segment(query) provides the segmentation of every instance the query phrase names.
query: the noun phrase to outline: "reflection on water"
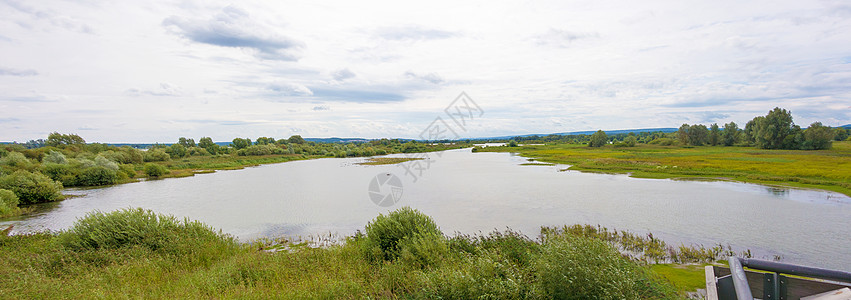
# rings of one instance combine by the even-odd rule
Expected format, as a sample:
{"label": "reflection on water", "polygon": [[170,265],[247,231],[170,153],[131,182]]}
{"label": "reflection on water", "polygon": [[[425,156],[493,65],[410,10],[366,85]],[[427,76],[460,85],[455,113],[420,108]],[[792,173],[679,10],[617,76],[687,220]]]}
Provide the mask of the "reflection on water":
{"label": "reflection on water", "polygon": [[765,189],[771,194],[775,196],[777,196],[784,197],[789,195],[789,193],[790,189],[788,188],[775,187],[771,186],[766,186]]}
{"label": "reflection on water", "polygon": [[[36,215],[22,220],[4,220],[0,225],[16,224],[15,232],[69,228],[76,219],[93,210],[109,211],[129,207],[138,207],[198,220],[245,240],[263,237],[299,236],[327,234],[349,235],[362,228],[374,217],[405,205],[414,207],[433,217],[444,232],[476,233],[509,227],[536,238],[541,226],[587,223],[642,233],[650,232],[672,243],[728,244],[749,248],[763,256],[782,255],[786,261],[847,270],[851,269],[851,199],[841,194],[811,190],[771,188],[759,185],[727,182],[704,182],[630,178],[626,176],[559,171],[567,166],[523,166],[528,158],[506,153],[471,153],[469,148],[433,155],[427,171],[414,180],[401,165],[363,166],[354,163],[364,159],[323,159],[291,162],[182,178],[141,182],[96,189],[68,191],[83,196],[44,205]],[[404,189],[398,203],[385,208],[374,204],[370,197],[370,182],[380,173],[394,174],[402,180],[398,187]]]}

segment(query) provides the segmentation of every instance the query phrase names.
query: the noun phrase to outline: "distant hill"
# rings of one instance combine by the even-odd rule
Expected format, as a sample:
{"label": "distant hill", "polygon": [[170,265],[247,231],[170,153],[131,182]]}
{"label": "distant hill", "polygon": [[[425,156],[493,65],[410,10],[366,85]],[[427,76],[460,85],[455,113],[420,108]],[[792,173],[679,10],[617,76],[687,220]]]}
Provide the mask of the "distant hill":
{"label": "distant hill", "polygon": [[839,127],[847,129],[851,129],[851,124],[848,124],[840,126]]}

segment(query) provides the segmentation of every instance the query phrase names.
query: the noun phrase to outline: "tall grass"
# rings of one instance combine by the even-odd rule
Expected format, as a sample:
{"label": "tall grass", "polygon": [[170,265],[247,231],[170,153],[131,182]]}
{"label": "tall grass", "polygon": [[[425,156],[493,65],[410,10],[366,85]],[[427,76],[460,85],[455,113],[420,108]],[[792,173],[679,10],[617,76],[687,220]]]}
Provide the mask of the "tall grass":
{"label": "tall grass", "polygon": [[294,243],[277,252],[257,251],[268,248],[256,243],[240,244],[202,224],[138,209],[127,209],[109,213],[93,213],[79,220],[71,229],[58,233],[41,233],[0,238],[0,295],[6,298],[283,298],[362,299],[366,298],[445,299],[637,299],[678,297],[671,284],[660,278],[640,263],[621,255],[618,249],[602,240],[566,231],[551,231],[542,240],[534,240],[512,230],[484,235],[460,235],[445,237],[429,217],[414,209],[406,208],[377,218],[369,223],[364,233],[353,236],[338,244],[320,248]]}

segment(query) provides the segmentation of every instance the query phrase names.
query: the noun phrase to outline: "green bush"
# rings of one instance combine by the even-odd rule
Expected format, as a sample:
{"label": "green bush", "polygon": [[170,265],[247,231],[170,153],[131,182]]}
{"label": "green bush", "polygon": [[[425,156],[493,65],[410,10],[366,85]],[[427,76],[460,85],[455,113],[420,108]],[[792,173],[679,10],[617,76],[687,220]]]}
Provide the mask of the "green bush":
{"label": "green bush", "polygon": [[60,182],[65,186],[72,186],[76,185],[77,177],[80,173],[80,169],[68,164],[46,163],[42,165],[41,172],[46,175],[52,179]]}
{"label": "green bush", "polygon": [[546,236],[539,260],[536,267],[543,293],[550,298],[561,299],[656,299],[665,298],[675,293],[673,287],[655,275],[648,269],[624,257],[613,247],[604,241],[576,236],[559,234]]}
{"label": "green bush", "polygon": [[144,158],[144,162],[166,161],[170,159],[170,155],[160,148],[155,148],[157,149],[151,149],[147,151],[145,151]]}
{"label": "green bush", "polygon": [[99,166],[95,166],[83,170],[77,178],[76,185],[81,186],[97,186],[114,184],[119,180],[118,172],[114,170],[105,167]]}
{"label": "green bush", "polygon": [[183,220],[179,221],[173,216],[157,214],[152,211],[139,208],[129,208],[107,213],[97,211],[87,214],[84,218],[78,219],[69,230],[61,232],[57,237],[58,244],[66,248],[76,251],[141,247],[156,251],[174,254],[193,255],[210,249],[204,248],[224,248],[235,247],[236,243],[231,237],[218,233],[208,226],[196,221]]}
{"label": "green bush", "polygon": [[156,164],[146,164],[144,170],[146,175],[150,177],[159,177],[168,174],[169,172],[167,168],[163,166]]}
{"label": "green bush", "polygon": [[55,201],[61,198],[60,190],[64,187],[61,183],[53,180],[47,176],[40,173],[33,173],[26,171],[20,170],[8,175],[0,178],[0,189],[6,189],[14,192],[22,204],[28,204]]}
{"label": "green bush", "polygon": [[26,170],[31,169],[33,165],[32,161],[25,157],[25,155],[19,152],[11,152],[6,155],[0,159],[0,166],[10,171],[19,170]]}
{"label": "green bush", "polygon": [[18,197],[11,191],[3,189],[0,189],[0,217],[5,215],[10,214],[15,211],[18,207],[19,201]]}
{"label": "green bush", "polygon": [[[376,254],[385,260],[394,260],[407,250],[408,259],[414,259],[414,255],[432,253],[431,247],[441,247],[426,244],[432,242],[438,242],[443,243],[443,236],[441,231],[430,217],[417,210],[408,207],[404,207],[385,215],[380,215],[366,226],[365,233],[367,256]],[[427,257],[421,261],[431,261]]]}

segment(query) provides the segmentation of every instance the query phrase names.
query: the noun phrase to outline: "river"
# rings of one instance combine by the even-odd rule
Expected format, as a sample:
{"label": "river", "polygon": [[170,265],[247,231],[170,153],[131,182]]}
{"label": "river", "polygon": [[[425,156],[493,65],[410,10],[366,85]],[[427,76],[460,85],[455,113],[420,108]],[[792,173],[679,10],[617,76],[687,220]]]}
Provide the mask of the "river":
{"label": "river", "polygon": [[672,244],[732,245],[736,249],[750,248],[759,257],[770,258],[778,254],[787,262],[851,271],[851,198],[838,193],[728,182],[687,181],[631,178],[627,176],[563,171],[564,165],[524,165],[529,159],[508,153],[472,153],[469,148],[426,154],[428,160],[392,165],[367,166],[356,164],[364,158],[331,158],[289,162],[173,179],[152,180],[95,189],[66,189],[66,193],[80,196],[42,206],[31,216],[0,222],[0,227],[13,223],[15,233],[49,229],[60,230],[70,228],[76,219],[93,210],[109,211],[130,207],[139,207],[201,221],[245,241],[265,237],[332,235],[345,236],[360,230],[377,215],[404,206],[414,207],[431,216],[446,234],[487,232],[509,228],[520,231],[533,238],[538,235],[540,227],[580,223],[595,224],[644,234],[650,232]]}

